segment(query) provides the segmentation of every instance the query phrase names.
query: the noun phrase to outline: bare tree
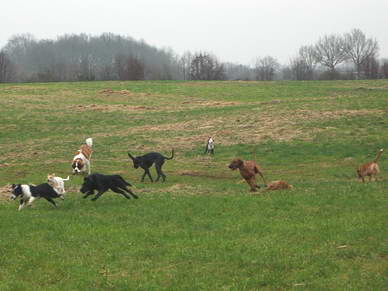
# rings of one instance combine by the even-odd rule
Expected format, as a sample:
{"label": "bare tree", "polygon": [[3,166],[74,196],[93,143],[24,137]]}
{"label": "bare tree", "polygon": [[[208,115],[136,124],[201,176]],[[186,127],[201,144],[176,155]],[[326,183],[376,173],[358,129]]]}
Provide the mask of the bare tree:
{"label": "bare tree", "polygon": [[129,56],[119,55],[115,57],[115,66],[118,76],[119,80],[144,80],[144,65],[140,60],[133,56]]}
{"label": "bare tree", "polygon": [[289,68],[292,76],[292,79],[297,80],[309,80],[313,79],[312,72],[309,67],[305,60],[299,56],[292,59],[291,59]]}
{"label": "bare tree", "polygon": [[193,80],[225,80],[224,66],[218,61],[216,57],[208,53],[204,53],[196,53],[193,57],[190,67],[190,78]]}
{"label": "bare tree", "polygon": [[336,66],[348,59],[347,49],[344,38],[342,36],[334,35],[325,35],[324,37],[320,38],[314,47],[314,53],[316,62],[317,62],[328,68],[331,73],[335,73]]}
{"label": "bare tree", "polygon": [[364,62],[368,59],[372,57],[377,55],[378,49],[378,45],[377,41],[371,38],[367,39],[364,33],[359,29],[354,29],[349,33],[345,34],[345,38],[346,52],[349,59],[351,59],[355,66],[357,73],[357,77],[360,78],[361,76],[361,69]]}
{"label": "bare tree", "polygon": [[377,79],[379,74],[379,64],[377,60],[374,56],[369,56],[371,57],[366,58],[363,62],[360,69],[363,70],[364,73],[366,78],[369,79]]}
{"label": "bare tree", "polygon": [[10,60],[4,51],[0,51],[0,83],[10,81],[12,78],[12,64]]}
{"label": "bare tree", "polygon": [[187,51],[183,53],[183,55],[179,58],[178,62],[179,66],[179,70],[182,76],[183,80],[189,80],[190,78],[190,70],[191,62],[193,58],[193,56],[190,51]]}
{"label": "bare tree", "polygon": [[89,54],[81,57],[79,67],[78,80],[83,81],[91,81],[95,80],[95,66],[93,58],[94,57],[90,54]]}
{"label": "bare tree", "polygon": [[256,76],[256,80],[265,81],[269,81],[274,79],[274,76],[276,71],[279,67],[279,65],[278,61],[274,58],[270,56],[267,56],[262,58],[258,58],[256,61],[255,70]]}
{"label": "bare tree", "polygon": [[303,78],[305,80],[312,80],[314,77],[314,73],[315,67],[317,63],[315,50],[314,46],[308,45],[309,46],[304,46],[300,47],[299,52],[299,58],[303,65],[305,70]]}
{"label": "bare tree", "polygon": [[381,70],[381,72],[384,78],[388,78],[388,59],[386,59],[382,61]]}

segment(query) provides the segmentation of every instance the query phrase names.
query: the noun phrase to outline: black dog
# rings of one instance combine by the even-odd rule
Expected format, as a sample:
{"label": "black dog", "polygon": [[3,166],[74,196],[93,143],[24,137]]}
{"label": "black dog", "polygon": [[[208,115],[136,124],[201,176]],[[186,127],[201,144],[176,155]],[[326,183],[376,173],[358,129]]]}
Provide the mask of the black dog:
{"label": "black dog", "polygon": [[162,167],[165,161],[165,160],[169,160],[173,159],[174,155],[174,149],[172,149],[172,154],[170,158],[166,157],[159,153],[155,152],[148,153],[142,156],[133,157],[128,151],[128,155],[133,161],[134,168],[136,169],[140,167],[145,170],[141,180],[142,183],[147,173],[152,183],[154,181],[153,180],[149,170],[149,169],[155,162],[155,166],[157,173],[157,177],[156,182],[162,177],[163,183],[165,180],[166,176],[162,171]]}
{"label": "black dog", "polygon": [[94,194],[94,191],[97,190],[98,192],[92,201],[96,201],[101,195],[110,189],[114,192],[121,194],[128,199],[132,198],[124,192],[127,191],[133,198],[137,199],[139,197],[134,194],[131,190],[126,187],[129,186],[133,186],[127,182],[119,175],[106,175],[95,173],[84,178],[84,182],[80,190],[82,193],[87,194],[82,198],[86,198],[90,195]]}
{"label": "black dog", "polygon": [[56,207],[57,206],[53,198],[57,198],[59,197],[63,199],[63,196],[59,195],[53,188],[52,186],[47,183],[44,183],[37,186],[30,185],[24,184],[13,184],[11,192],[12,192],[11,199],[15,200],[19,196],[21,196],[19,208],[19,211],[24,207],[27,202],[30,207],[35,199],[44,198],[51,203]]}

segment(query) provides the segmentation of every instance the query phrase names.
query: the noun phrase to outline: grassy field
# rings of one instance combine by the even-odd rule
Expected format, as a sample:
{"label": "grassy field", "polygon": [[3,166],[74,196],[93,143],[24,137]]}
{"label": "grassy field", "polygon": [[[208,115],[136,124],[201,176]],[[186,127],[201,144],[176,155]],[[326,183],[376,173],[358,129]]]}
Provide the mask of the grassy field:
{"label": "grassy field", "polygon": [[[380,162],[381,174],[380,181],[362,184],[356,178],[355,168],[361,163],[372,160],[380,147],[388,150],[388,80],[375,81],[287,82],[106,82],[25,84],[0,84],[0,188],[0,290],[90,290],[263,290],[279,289],[336,290],[388,290],[388,178],[388,153],[384,153]],[[83,178],[76,176],[67,185],[68,195],[56,210],[44,200],[35,201],[33,207],[17,212],[18,203],[7,198],[7,185],[14,183],[43,183],[50,172],[65,177],[71,173],[70,163],[75,152],[88,136],[95,140],[91,171],[109,174],[120,174],[135,185],[132,190],[141,197],[137,200],[128,200],[109,191],[96,202],[82,199],[78,190]],[[269,192],[260,191],[253,195],[237,173],[229,170],[226,165],[235,157],[250,159],[254,150],[268,180],[285,180],[294,186],[294,190]],[[164,183],[140,182],[142,171],[134,169],[127,156],[128,149],[134,156],[155,150],[169,156],[173,146],[177,156],[163,166],[168,180]],[[210,135],[215,137],[217,154],[213,157],[203,155],[204,145]]]}

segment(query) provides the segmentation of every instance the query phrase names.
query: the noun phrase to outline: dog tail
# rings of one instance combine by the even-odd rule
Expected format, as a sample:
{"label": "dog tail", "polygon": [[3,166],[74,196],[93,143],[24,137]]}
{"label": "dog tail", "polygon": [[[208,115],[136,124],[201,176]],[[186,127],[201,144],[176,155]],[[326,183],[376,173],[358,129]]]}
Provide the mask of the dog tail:
{"label": "dog tail", "polygon": [[172,153],[171,157],[167,158],[169,157],[163,157],[168,160],[169,160],[173,159],[174,155],[174,149],[172,149]]}
{"label": "dog tail", "polygon": [[380,149],[378,153],[377,154],[376,159],[375,157],[374,163],[377,163],[381,156],[383,151],[383,149]]}
{"label": "dog tail", "polygon": [[90,147],[94,146],[93,145],[93,139],[91,138],[87,138],[85,141],[86,144]]}
{"label": "dog tail", "polygon": [[63,181],[69,181],[70,179],[68,175],[66,179],[63,179]]}

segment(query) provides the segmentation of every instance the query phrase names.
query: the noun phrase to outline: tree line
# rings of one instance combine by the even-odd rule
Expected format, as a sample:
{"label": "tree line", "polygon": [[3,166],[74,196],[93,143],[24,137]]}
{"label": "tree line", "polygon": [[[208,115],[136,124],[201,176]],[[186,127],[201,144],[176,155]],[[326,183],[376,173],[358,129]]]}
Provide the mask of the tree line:
{"label": "tree line", "polygon": [[7,43],[0,51],[0,82],[39,82],[62,81],[123,80],[259,80],[264,81],[277,80],[360,79],[388,78],[388,59],[378,59],[379,46],[376,40],[368,37],[359,29],[354,29],[350,32],[342,35],[332,34],[323,36],[314,44],[301,46],[295,57],[291,58],[288,64],[281,65],[274,56],[257,57],[255,64],[249,65],[222,62],[214,55],[205,51],[192,53],[188,51],[179,56],[170,49],[161,49],[150,45],[143,41],[110,33],[105,33],[98,36],[92,36],[84,34],[74,35],[63,35],[54,40],[38,40],[28,33],[11,37]]}

